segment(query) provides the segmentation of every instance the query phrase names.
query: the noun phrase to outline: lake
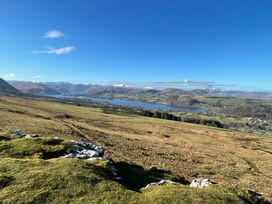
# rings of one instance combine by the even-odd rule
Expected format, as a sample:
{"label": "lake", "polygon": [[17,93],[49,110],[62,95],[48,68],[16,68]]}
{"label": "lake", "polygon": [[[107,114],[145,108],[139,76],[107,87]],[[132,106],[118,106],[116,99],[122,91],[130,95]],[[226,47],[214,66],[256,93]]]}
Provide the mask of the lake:
{"label": "lake", "polygon": [[75,99],[75,98],[79,99],[90,100],[95,102],[104,103],[109,103],[115,105],[125,106],[141,108],[148,110],[157,110],[166,111],[185,112],[204,113],[210,112],[208,110],[208,109],[197,107],[181,107],[169,105],[159,104],[155,103],[151,103],[135,101],[124,100],[112,99],[97,98],[81,96],[76,96],[58,95],[50,95],[50,97],[61,98],[70,98]]}

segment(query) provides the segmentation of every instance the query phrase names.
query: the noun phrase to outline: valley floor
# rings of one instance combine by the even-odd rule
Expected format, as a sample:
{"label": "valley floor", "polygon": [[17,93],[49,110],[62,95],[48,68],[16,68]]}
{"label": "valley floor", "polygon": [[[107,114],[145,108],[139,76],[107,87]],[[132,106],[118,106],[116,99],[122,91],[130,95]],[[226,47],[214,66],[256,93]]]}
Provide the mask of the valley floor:
{"label": "valley floor", "polygon": [[148,168],[152,166],[162,167],[163,168],[184,176],[189,179],[200,177],[208,178],[218,183],[236,185],[240,187],[249,188],[264,193],[267,197],[271,196],[272,188],[272,137],[267,137],[247,134],[197,125],[131,115],[120,115],[104,114],[101,110],[89,108],[34,100],[25,98],[8,97],[0,96],[0,129],[7,130],[21,129],[29,133],[39,134],[43,136],[51,136],[66,139],[70,139],[75,138],[84,140],[93,141],[106,148],[106,155],[116,161],[121,161],[134,162]]}

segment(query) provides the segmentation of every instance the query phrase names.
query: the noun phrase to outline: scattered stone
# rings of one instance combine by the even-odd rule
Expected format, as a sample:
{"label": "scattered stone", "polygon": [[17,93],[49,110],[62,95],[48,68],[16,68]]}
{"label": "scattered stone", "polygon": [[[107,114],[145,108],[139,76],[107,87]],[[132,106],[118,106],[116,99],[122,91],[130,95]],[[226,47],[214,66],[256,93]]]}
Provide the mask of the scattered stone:
{"label": "scattered stone", "polygon": [[24,136],[26,138],[34,138],[39,137],[41,136],[37,134],[33,134],[25,133],[21,130],[19,129],[15,130],[10,132],[18,136]]}
{"label": "scattered stone", "polygon": [[211,180],[203,178],[199,178],[195,179],[191,182],[190,187],[200,188],[207,187],[212,184],[213,184],[215,183],[211,181]]}
{"label": "scattered stone", "polygon": [[158,182],[154,182],[149,184],[144,188],[146,189],[153,186],[164,186],[168,184],[173,184],[174,185],[177,183],[170,180],[162,180]]}

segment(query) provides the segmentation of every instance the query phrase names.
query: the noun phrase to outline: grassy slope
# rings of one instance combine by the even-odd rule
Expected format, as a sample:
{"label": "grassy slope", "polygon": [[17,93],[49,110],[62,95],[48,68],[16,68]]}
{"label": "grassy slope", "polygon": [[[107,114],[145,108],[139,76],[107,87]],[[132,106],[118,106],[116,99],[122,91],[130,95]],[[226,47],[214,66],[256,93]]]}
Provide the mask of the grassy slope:
{"label": "grassy slope", "polygon": [[31,139],[17,138],[5,132],[0,143],[1,156],[0,165],[0,200],[4,203],[91,203],[122,203],[150,203],[150,202],[163,203],[247,203],[245,201],[256,202],[255,198],[246,192],[233,187],[229,187],[218,185],[203,189],[194,189],[182,184],[170,185],[163,187],[153,187],[149,189],[142,189],[147,183],[169,178],[176,179],[180,178],[161,170],[145,170],[140,166],[121,163],[117,164],[118,168],[123,170],[118,173],[123,177],[123,182],[119,183],[115,181],[106,161],[88,161],[73,159],[54,159],[44,160],[36,156],[41,154],[55,156],[56,151],[68,152],[70,146],[68,142],[59,139],[45,138]]}
{"label": "grassy slope", "polygon": [[[96,109],[87,108],[15,98],[9,97],[0,97],[0,127],[4,129],[15,129],[19,128],[31,133],[38,133],[44,136],[58,136],[66,139],[74,137],[96,141],[107,148],[107,155],[115,160],[132,161],[147,167],[156,165],[183,175],[190,179],[201,176],[210,178],[220,183],[227,184],[233,184],[244,187],[252,188],[262,192],[272,192],[272,176],[271,151],[272,138],[241,134],[241,133],[194,125],[143,117],[133,116],[123,116],[103,114],[102,112]],[[70,118],[61,117],[66,113]]]}
{"label": "grassy slope", "polygon": [[247,193],[235,188],[229,188],[221,186],[217,186],[201,190],[182,185],[163,187],[155,187],[145,190],[141,193],[130,190],[112,179],[110,174],[104,162],[83,161],[70,159],[53,159],[48,161],[40,160],[19,160],[6,158],[0,161],[0,167],[6,169],[6,175],[0,177],[0,182],[6,181],[4,186],[0,186],[0,199],[6,203],[68,203],[151,203],[203,203],[247,203],[243,200],[253,200]]}

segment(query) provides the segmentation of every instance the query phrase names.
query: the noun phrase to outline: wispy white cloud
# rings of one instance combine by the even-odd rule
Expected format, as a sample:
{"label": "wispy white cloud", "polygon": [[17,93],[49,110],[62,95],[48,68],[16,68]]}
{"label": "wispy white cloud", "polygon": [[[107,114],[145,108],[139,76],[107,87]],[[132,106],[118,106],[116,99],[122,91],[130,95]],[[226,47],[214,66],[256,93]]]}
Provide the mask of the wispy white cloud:
{"label": "wispy white cloud", "polygon": [[2,77],[5,79],[12,79],[16,77],[17,76],[13,73],[9,73],[11,74],[7,74]]}
{"label": "wispy white cloud", "polygon": [[44,50],[35,50],[31,52],[34,54],[45,54],[60,55],[68,54],[74,50],[76,48],[72,46],[66,46],[68,47],[63,47],[55,49],[53,48],[48,48]]}
{"label": "wispy white cloud", "polygon": [[51,39],[55,39],[64,37],[64,34],[60,31],[54,30],[52,30],[47,32],[42,36],[45,38]]}

